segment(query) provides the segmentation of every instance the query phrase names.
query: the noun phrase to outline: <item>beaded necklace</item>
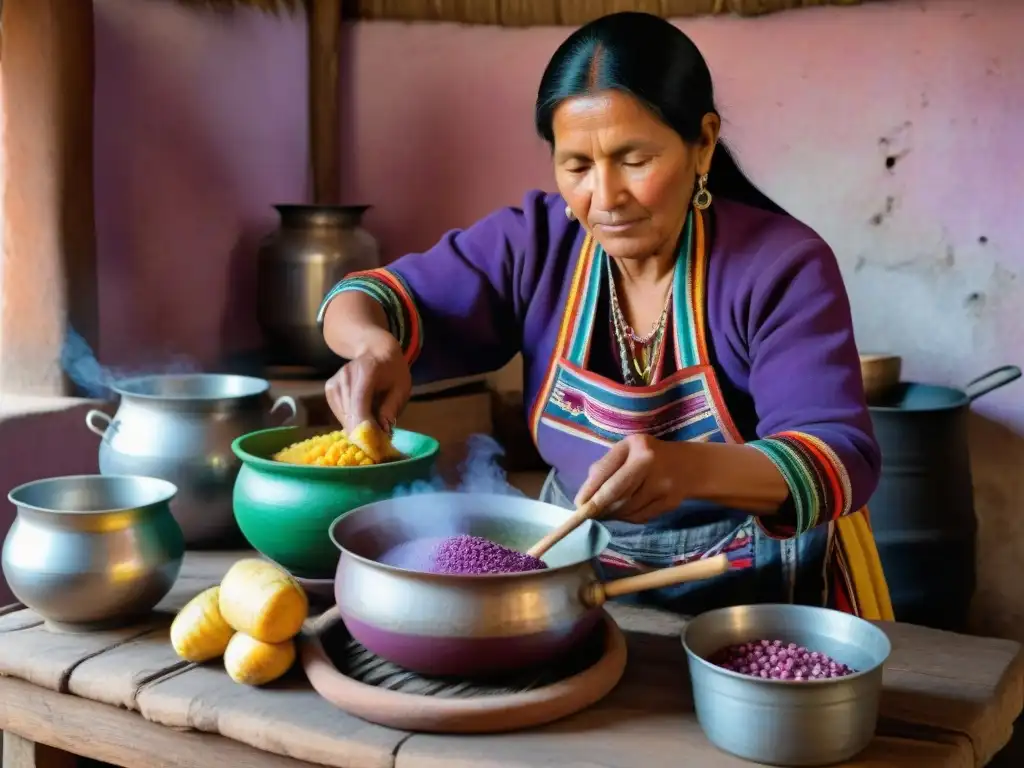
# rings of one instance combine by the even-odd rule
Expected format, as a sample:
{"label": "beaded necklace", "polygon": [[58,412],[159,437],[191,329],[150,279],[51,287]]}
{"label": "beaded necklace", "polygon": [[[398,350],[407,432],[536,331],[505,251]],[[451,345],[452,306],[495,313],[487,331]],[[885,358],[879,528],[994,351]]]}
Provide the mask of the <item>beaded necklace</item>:
{"label": "beaded necklace", "polygon": [[626,321],[619,302],[611,265],[611,259],[606,259],[612,320],[612,329],[617,343],[624,382],[630,386],[651,385],[657,374],[664,340],[667,316],[671,302],[672,290],[668,291],[662,313],[648,334],[641,336]]}

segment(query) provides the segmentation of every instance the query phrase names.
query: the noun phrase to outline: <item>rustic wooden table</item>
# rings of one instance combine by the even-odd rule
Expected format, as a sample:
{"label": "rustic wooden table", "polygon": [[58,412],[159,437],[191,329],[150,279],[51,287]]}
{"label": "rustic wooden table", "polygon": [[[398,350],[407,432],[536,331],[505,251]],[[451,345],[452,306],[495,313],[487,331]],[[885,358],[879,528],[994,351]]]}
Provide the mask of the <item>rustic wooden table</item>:
{"label": "rustic wooden table", "polygon": [[[619,687],[599,705],[549,727],[510,735],[461,737],[414,734],[381,727],[357,719],[333,707],[314,693],[299,671],[264,689],[249,689],[232,683],[218,665],[195,666],[176,659],[166,636],[172,614],[199,590],[214,584],[241,553],[189,554],[181,578],[150,623],[124,630],[82,635],[49,633],[35,613],[15,605],[0,612],[0,727],[4,732],[4,768],[65,768],[76,764],[73,754],[131,768],[295,768],[321,765],[339,768],[528,768],[557,765],[620,768],[677,768],[681,761],[704,768],[739,768],[750,764],[716,751],[703,737],[693,715],[679,633],[684,623],[678,616],[616,606],[611,611],[629,635],[629,669]],[[956,635],[906,625],[885,624],[895,648],[886,672],[882,723],[873,745],[851,765],[863,768],[910,766],[965,768],[985,765],[1006,742],[1024,701],[1024,656],[1018,643]]]}

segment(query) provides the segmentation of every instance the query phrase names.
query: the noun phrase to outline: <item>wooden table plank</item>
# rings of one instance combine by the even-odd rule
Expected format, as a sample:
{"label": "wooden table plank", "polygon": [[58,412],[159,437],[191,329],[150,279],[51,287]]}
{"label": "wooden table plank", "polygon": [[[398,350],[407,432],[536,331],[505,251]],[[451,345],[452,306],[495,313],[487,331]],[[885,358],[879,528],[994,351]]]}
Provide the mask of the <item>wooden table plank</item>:
{"label": "wooden table plank", "polygon": [[67,687],[71,693],[109,705],[138,710],[147,720],[172,728],[189,728],[222,735],[267,751],[340,768],[388,768],[392,763],[392,756],[399,743],[408,735],[361,721],[333,707],[317,695],[298,671],[285,681],[260,689],[245,688],[231,681],[217,661],[200,667],[181,662],[171,649],[166,629],[160,629],[86,660],[74,668]]}
{"label": "wooden table plank", "polygon": [[164,677],[182,672],[191,665],[177,656],[170,643],[168,628],[165,626],[154,630],[79,663],[71,672],[66,691],[93,701],[137,711],[137,696],[142,688]]}
{"label": "wooden table plank", "polygon": [[[396,758],[395,768],[631,768],[678,768],[681,764],[704,768],[751,768],[754,764],[716,750],[707,742],[697,745],[683,737],[671,718],[654,722],[635,720],[623,722],[611,715],[605,723],[593,723],[587,727],[550,727],[540,731],[496,736],[453,737],[416,734],[403,745]],[[843,768],[976,768],[970,744],[963,736],[954,744],[929,743],[881,736],[857,759],[843,764]]]}
{"label": "wooden table plank", "polygon": [[186,553],[178,581],[193,580],[197,582],[209,582],[215,584],[221,580],[231,566],[240,559],[248,557],[258,557],[257,553],[250,549],[228,551],[191,551]]}
{"label": "wooden table plank", "polygon": [[151,630],[154,624],[149,624],[138,627],[85,634],[67,634],[51,632],[40,623],[18,630],[0,633],[0,675],[12,676],[54,691],[66,692],[72,670],[85,660]]}
{"label": "wooden table plank", "polygon": [[880,622],[893,644],[893,652],[885,671],[885,693],[882,704],[883,727],[890,731],[913,732],[912,726],[924,726],[932,730],[960,733],[968,737],[973,746],[978,766],[987,764],[1011,737],[1013,724],[1024,704],[1024,654],[1019,643],[1000,639],[968,636],[904,624]]}
{"label": "wooden table plank", "polygon": [[[533,768],[541,766],[571,766],[575,768],[671,768],[678,766],[684,753],[689,764],[710,768],[741,768],[751,763],[718,751],[704,736],[692,712],[692,697],[679,635],[686,619],[670,614],[625,606],[609,607],[619,624],[628,627],[629,668],[622,682],[605,700],[576,716],[544,728],[512,734],[468,737],[414,734],[397,754],[396,768]],[[881,734],[860,758],[848,764],[851,768],[876,768],[902,766],[973,768],[977,763],[968,737],[921,728],[919,740]]]}
{"label": "wooden table plank", "polygon": [[[108,631],[80,633],[50,631],[35,612],[26,609],[0,615],[0,674],[12,676],[58,692],[68,692],[72,671],[85,662],[150,633],[164,631],[177,611],[193,596],[203,589],[218,583],[231,564],[249,552],[187,553],[181,575],[169,595],[160,602],[149,619],[134,626]],[[131,675],[139,674],[139,670],[132,670]]]}
{"label": "wooden table plank", "polygon": [[[31,611],[0,612],[0,673],[10,650],[18,659],[15,673],[79,695],[60,698],[74,703],[93,698],[115,708],[137,709],[152,725],[171,735],[183,728],[217,735],[276,755],[339,768],[393,768],[418,768],[474,766],[636,766],[677,765],[682,753],[693,764],[714,768],[745,765],[715,750],[703,736],[693,716],[681,634],[687,620],[674,614],[614,604],[608,608],[627,631],[631,657],[625,680],[605,701],[578,715],[543,729],[500,736],[456,737],[414,735],[369,724],[345,714],[317,696],[299,673],[259,690],[232,683],[218,663],[199,667],[178,661],[170,647],[166,632],[172,613],[199,590],[217,582],[235,560],[252,552],[189,554],[180,580],[152,624],[112,637],[53,635],[32,621]],[[880,736],[855,766],[866,768],[885,765],[982,766],[1005,741],[1024,698],[1024,658],[1017,643],[956,635],[897,624],[885,624],[895,648],[887,672]],[[2,707],[11,704],[1,685]],[[45,661],[25,662],[29,655]]]}
{"label": "wooden table plank", "polygon": [[25,739],[86,757],[127,768],[300,768],[314,768],[309,763],[264,752],[228,739],[203,733],[176,731],[147,721],[135,713],[45,689],[17,679],[0,677],[0,730],[13,733]]}
{"label": "wooden table plank", "polygon": [[[395,750],[409,734],[370,724],[342,712],[318,696],[299,673],[275,685],[259,689],[246,688],[231,681],[217,661],[200,667],[179,661],[171,648],[167,631],[170,614],[162,626],[78,662],[71,671],[67,687],[70,692],[109,705],[138,710],[149,721],[172,728],[189,728],[228,737],[271,753],[290,756],[340,768],[390,768]],[[191,553],[169,601],[180,606],[194,594],[219,580],[233,562],[252,552],[233,553]]]}
{"label": "wooden table plank", "polygon": [[43,621],[42,617],[32,611],[26,609],[21,605],[7,607],[12,609],[0,615],[0,633],[23,630],[27,628],[41,625]]}
{"label": "wooden table plank", "polygon": [[[1024,706],[1024,651],[1016,641],[969,636],[892,622],[878,622],[892,642],[893,652],[886,666],[879,733],[889,736],[939,741],[951,734],[962,734],[974,750],[977,765],[985,765],[1009,740],[1014,722]],[[608,609],[621,625],[646,634],[679,638],[686,623],[686,618],[664,612],[612,604]],[[670,665],[675,655],[667,646],[661,653],[666,656],[661,665]],[[657,696],[656,684],[640,696]],[[639,653],[650,654],[654,652],[649,646]],[[638,655],[631,650],[630,662]]]}
{"label": "wooden table plank", "polygon": [[147,720],[174,728],[190,728],[209,733],[216,733],[274,754],[285,755],[336,768],[392,768],[394,754],[409,734],[368,723],[339,710],[316,694],[300,672],[262,688],[249,688],[233,683],[221,668],[211,665],[191,668],[141,688],[136,698],[139,711]]}
{"label": "wooden table plank", "polygon": [[[231,552],[191,552],[186,555],[181,574],[172,591],[157,608],[160,618],[151,629],[100,653],[81,660],[74,667],[67,684],[67,691],[91,700],[129,709],[137,709],[136,698],[141,688],[165,676],[182,672],[191,665],[178,657],[171,646],[168,631],[174,615],[189,600],[201,591],[218,583],[233,563],[242,558],[256,556],[255,552],[247,551]],[[0,617],[0,632],[4,618]]]}

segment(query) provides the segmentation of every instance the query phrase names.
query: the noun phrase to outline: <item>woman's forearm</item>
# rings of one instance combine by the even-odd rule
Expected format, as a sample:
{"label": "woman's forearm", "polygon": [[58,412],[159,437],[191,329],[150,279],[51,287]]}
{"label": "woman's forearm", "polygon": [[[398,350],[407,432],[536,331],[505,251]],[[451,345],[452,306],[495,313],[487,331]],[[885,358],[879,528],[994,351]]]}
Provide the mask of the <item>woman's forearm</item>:
{"label": "woman's forearm", "polygon": [[759,451],[746,445],[711,443],[679,443],[686,450],[683,457],[686,464],[686,471],[693,486],[692,497],[760,515],[773,515],[789,496],[789,488],[782,474],[772,461]]}
{"label": "woman's forearm", "polygon": [[381,305],[371,297],[359,291],[347,291],[337,295],[331,300],[326,309],[323,322],[323,332],[325,340],[330,349],[343,358],[351,360],[386,345],[398,343],[389,330],[387,317]]}

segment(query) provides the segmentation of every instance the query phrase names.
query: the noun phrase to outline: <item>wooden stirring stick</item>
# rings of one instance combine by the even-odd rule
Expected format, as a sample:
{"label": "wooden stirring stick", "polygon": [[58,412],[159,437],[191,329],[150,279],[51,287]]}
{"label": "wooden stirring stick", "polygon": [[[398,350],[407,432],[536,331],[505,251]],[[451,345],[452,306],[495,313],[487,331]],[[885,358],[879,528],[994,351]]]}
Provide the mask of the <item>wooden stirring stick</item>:
{"label": "wooden stirring stick", "polygon": [[599,607],[609,600],[626,595],[720,576],[733,568],[726,554],[719,555],[612,581],[606,582],[594,581],[587,585],[580,594],[583,602],[592,607]]}
{"label": "wooden stirring stick", "polygon": [[546,535],[525,553],[526,555],[539,559],[553,546],[584,522],[594,518],[600,513],[601,507],[592,499],[582,505],[558,527]]}

